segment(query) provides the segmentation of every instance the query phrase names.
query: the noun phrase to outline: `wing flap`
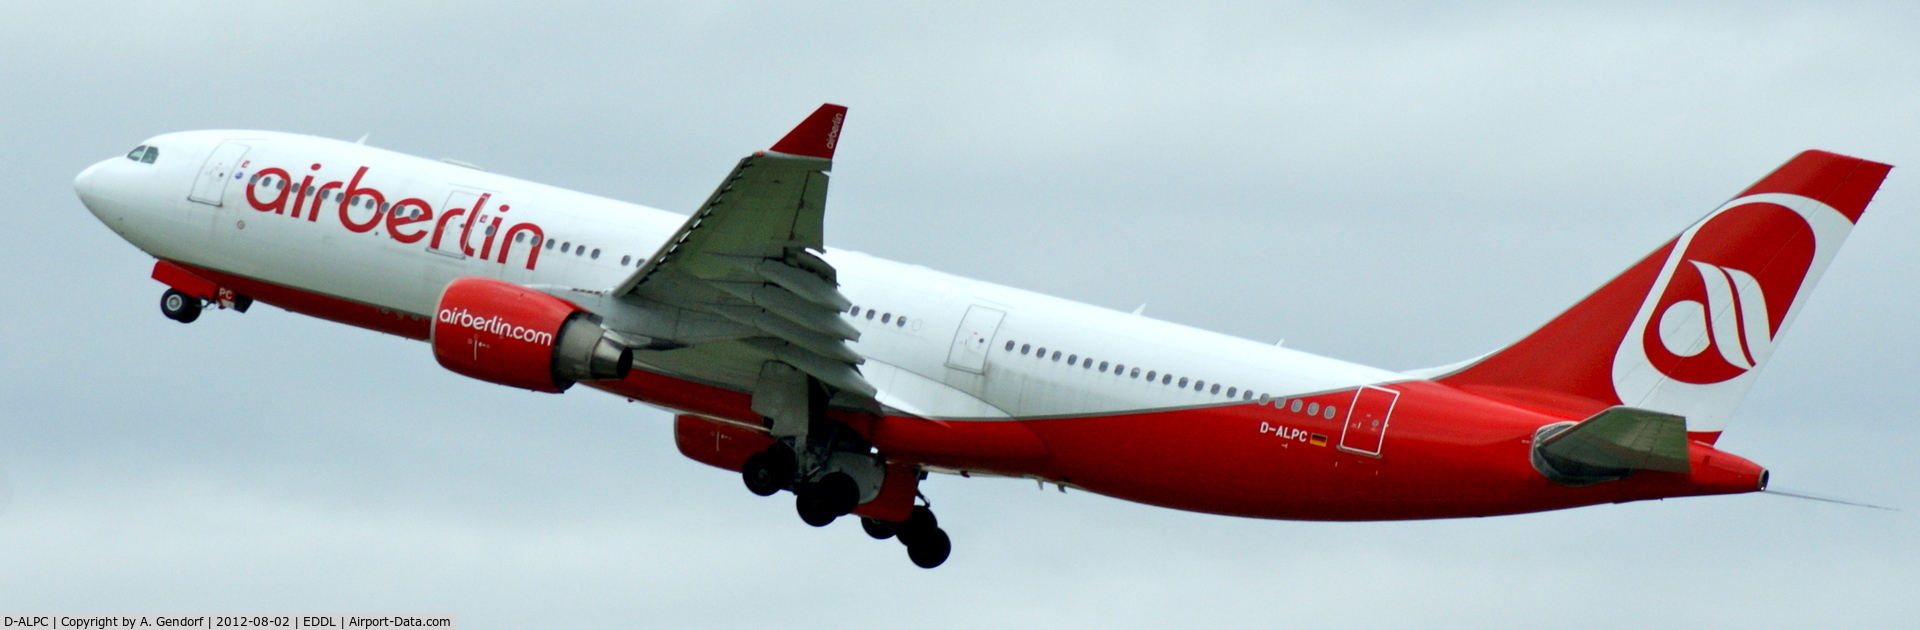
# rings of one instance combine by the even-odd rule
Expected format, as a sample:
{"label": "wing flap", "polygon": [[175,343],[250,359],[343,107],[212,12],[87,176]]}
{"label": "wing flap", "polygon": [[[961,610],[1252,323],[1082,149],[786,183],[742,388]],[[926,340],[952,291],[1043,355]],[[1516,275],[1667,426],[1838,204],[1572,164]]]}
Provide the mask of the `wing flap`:
{"label": "wing flap", "polygon": [[[691,313],[713,316],[746,331],[734,337],[673,340],[689,347],[738,340],[766,355],[759,358],[732,353],[729,360],[747,362],[773,359],[785,362],[838,389],[871,399],[875,389],[854,368],[865,360],[845,343],[859,338],[859,333],[839,315],[852,305],[837,289],[835,269],[813,253],[824,251],[824,211],[829,186],[831,161],[846,108],[825,104],[772,148],[741,159],[700,208],[661,247],[612,292],[629,303],[684,319]],[[758,364],[732,367],[743,373],[758,373]],[[702,331],[727,330],[704,325]]]}

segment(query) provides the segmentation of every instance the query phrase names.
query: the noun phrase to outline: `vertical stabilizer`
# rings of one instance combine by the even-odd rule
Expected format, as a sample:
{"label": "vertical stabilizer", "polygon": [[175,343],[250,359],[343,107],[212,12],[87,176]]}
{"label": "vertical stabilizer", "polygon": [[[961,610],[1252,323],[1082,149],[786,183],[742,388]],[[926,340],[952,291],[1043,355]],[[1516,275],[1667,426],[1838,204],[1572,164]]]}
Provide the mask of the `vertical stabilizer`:
{"label": "vertical stabilizer", "polygon": [[1465,368],[1439,379],[1442,383],[1568,417],[1583,418],[1620,405],[1684,416],[1689,433],[1711,443],[1718,435],[1891,168],[1883,164],[1821,151],[1806,151],[1768,175],[1528,337]]}

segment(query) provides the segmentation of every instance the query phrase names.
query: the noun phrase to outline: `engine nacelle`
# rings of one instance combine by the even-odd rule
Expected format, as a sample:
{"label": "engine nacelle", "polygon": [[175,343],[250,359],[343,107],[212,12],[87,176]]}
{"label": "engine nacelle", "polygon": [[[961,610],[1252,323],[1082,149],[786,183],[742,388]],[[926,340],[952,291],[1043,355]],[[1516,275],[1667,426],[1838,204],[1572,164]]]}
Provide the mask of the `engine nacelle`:
{"label": "engine nacelle", "polygon": [[431,342],[437,362],[453,372],[492,383],[550,393],[561,393],[577,381],[625,378],[631,367],[632,350],[621,342],[618,336],[600,325],[597,317],[562,299],[512,283],[484,278],[469,277],[453,280],[442,294],[431,329]]}

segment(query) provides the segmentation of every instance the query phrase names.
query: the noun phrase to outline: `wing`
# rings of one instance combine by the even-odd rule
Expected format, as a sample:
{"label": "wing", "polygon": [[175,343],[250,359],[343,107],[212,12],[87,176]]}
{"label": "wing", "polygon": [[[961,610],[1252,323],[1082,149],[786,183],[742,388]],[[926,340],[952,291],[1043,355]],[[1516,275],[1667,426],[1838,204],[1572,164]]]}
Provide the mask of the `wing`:
{"label": "wing", "polygon": [[[838,292],[835,269],[815,254],[823,251],[823,218],[831,162],[846,108],[826,103],[769,150],[744,157],[705,202],[662,247],[611,293],[655,315],[648,335],[684,347],[661,354],[697,355],[703,371],[734,375],[716,380],[737,381],[758,373],[765,361],[780,360],[842,391],[870,399],[876,391],[855,368],[864,360],[846,345],[860,334],[839,316],[851,303]],[[696,363],[660,355],[660,363]]]}

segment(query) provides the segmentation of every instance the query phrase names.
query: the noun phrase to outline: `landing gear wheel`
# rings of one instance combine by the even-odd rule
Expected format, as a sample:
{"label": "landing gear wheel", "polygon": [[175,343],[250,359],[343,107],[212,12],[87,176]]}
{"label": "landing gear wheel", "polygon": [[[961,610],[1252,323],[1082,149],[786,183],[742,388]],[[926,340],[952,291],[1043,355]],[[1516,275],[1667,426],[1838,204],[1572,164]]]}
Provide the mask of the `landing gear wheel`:
{"label": "landing gear wheel", "polygon": [[858,505],[859,487],[852,477],[843,472],[832,472],[813,482],[796,486],[796,510],[805,522],[816,527],[823,527],[839,517],[849,514]]}
{"label": "landing gear wheel", "polygon": [[900,543],[910,548],[916,544],[921,538],[930,536],[932,532],[938,530],[937,519],[928,506],[914,506],[907,520],[891,525]]}
{"label": "landing gear wheel", "polygon": [[785,444],[777,443],[766,450],[749,457],[743,464],[742,473],[743,481],[749,490],[758,496],[770,496],[791,484],[797,464],[793,453]]}
{"label": "landing gear wheel", "polygon": [[832,523],[840,515],[832,511],[830,507],[819,493],[804,488],[797,491],[796,506],[796,511],[804,522],[813,527],[823,527]]}
{"label": "landing gear wheel", "polygon": [[893,525],[880,520],[867,517],[861,517],[861,523],[864,530],[871,538],[878,540],[883,540],[895,536],[896,532]]}
{"label": "landing gear wheel", "polygon": [[914,540],[907,545],[907,552],[912,562],[921,568],[930,569],[942,565],[951,554],[951,540],[944,531],[936,527],[914,536]]}
{"label": "landing gear wheel", "polygon": [[161,301],[161,308],[164,316],[181,323],[189,323],[195,321],[202,311],[202,304],[200,300],[174,289],[169,289],[163,295]]}
{"label": "landing gear wheel", "polygon": [[821,494],[826,502],[826,506],[837,516],[850,514],[859,504],[860,492],[857,482],[845,472],[834,472],[828,474],[813,484],[815,491]]}

